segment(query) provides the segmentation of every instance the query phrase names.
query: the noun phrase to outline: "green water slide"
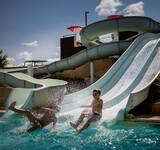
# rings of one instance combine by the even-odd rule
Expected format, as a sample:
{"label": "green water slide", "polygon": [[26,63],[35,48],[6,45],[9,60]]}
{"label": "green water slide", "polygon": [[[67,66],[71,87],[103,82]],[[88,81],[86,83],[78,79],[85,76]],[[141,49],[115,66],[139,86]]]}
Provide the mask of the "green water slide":
{"label": "green water slide", "polygon": [[116,32],[130,31],[134,31],[140,33],[159,33],[160,31],[160,26],[159,22],[157,22],[150,18],[146,17],[135,16],[131,16],[129,17],[124,17],[117,19],[109,20],[105,20],[99,21],[89,25],[81,31],[80,36],[81,34],[81,40],[84,45],[89,46],[97,42],[97,37],[98,37],[105,34]]}
{"label": "green water slide", "polygon": [[[152,19],[147,17],[140,17],[134,16],[132,17],[125,17],[117,19],[109,20],[104,20],[93,23],[82,29],[80,33],[82,43],[87,46],[87,49],[83,50],[76,54],[70,57],[49,64],[41,67],[35,68],[34,69],[34,75],[38,75],[52,73],[66,70],[71,69],[73,69],[83,64],[92,60],[98,59],[114,55],[121,55],[128,47],[133,41],[133,40],[126,41],[122,41],[107,43],[101,43],[97,40],[99,36],[110,33],[114,32],[129,31],[135,31],[139,33],[139,34],[144,33],[156,33],[160,32],[160,24]],[[13,72],[22,72],[26,73],[26,68],[21,68],[23,69],[12,69],[0,70],[0,71]]]}
{"label": "green water slide", "polygon": [[83,64],[92,60],[98,59],[114,55],[121,55],[128,47],[132,42],[134,40],[126,41],[122,41],[107,43],[103,44],[99,42],[97,42],[97,38],[102,35],[114,32],[127,31],[135,31],[139,33],[145,33],[149,32],[152,33],[156,33],[160,32],[160,24],[150,18],[144,17],[123,17],[123,18],[112,20],[104,20],[91,24],[81,30],[80,34],[82,43],[88,47],[88,48],[72,56],[53,63],[47,65],[39,68],[34,69],[34,73],[35,75],[39,75],[44,74],[49,72],[52,73],[60,71],[68,70],[69,69],[73,69]]}
{"label": "green water slide", "polygon": [[62,96],[65,89],[64,85],[68,83],[65,81],[60,80],[42,79],[36,79],[27,75],[23,73],[10,73],[0,72],[0,83],[2,84],[6,84],[12,87],[11,92],[8,94],[5,105],[7,109],[8,107],[8,105],[14,101],[16,101],[18,107],[26,108],[30,109],[34,106],[44,106],[48,104],[53,102],[54,99],[60,100],[61,96]]}

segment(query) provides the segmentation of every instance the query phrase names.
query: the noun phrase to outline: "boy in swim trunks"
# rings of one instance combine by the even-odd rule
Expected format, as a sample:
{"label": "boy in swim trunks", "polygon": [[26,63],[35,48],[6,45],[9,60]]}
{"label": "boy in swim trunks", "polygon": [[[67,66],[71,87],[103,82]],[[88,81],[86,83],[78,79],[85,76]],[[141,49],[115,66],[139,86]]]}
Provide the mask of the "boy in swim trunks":
{"label": "boy in swim trunks", "polygon": [[57,119],[55,115],[55,111],[53,110],[51,106],[46,107],[48,108],[43,107],[39,107],[44,110],[44,113],[42,117],[36,117],[35,114],[34,116],[32,112],[28,110],[20,109],[15,108],[16,102],[13,102],[13,104],[12,102],[8,108],[13,111],[17,113],[19,113],[25,115],[31,123],[32,126],[28,129],[27,128],[27,132],[30,132],[37,129],[42,128],[47,125],[51,123],[52,121],[53,123],[53,129],[55,129],[55,126]]}
{"label": "boy in swim trunks", "polygon": [[[91,111],[88,110],[87,112],[86,110],[82,112],[79,118],[76,123],[74,123],[70,122],[70,125],[74,128],[75,128],[78,133],[79,133],[85,129],[88,128],[91,123],[96,121],[100,120],[102,116],[103,101],[104,100],[100,99],[101,91],[99,90],[93,90],[93,96],[94,98],[91,104],[90,105],[80,106],[83,107],[91,107]],[[83,121],[85,117],[87,117],[87,121],[83,126],[82,128],[78,128],[78,127]]]}

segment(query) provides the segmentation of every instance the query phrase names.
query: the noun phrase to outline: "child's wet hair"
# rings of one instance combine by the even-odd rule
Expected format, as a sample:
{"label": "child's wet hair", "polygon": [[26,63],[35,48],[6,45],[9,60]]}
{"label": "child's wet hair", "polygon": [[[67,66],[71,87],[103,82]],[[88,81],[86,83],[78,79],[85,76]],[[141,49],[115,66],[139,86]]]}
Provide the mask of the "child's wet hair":
{"label": "child's wet hair", "polygon": [[100,96],[101,94],[101,90],[99,89],[94,89],[93,92],[97,92]]}

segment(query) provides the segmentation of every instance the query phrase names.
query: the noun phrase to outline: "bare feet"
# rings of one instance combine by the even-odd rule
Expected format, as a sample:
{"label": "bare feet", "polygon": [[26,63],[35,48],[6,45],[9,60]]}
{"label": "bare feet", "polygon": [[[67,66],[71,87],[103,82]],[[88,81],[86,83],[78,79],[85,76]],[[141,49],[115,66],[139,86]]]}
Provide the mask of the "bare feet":
{"label": "bare feet", "polygon": [[82,128],[77,128],[77,125],[74,123],[70,122],[70,124],[76,131],[78,135],[82,130],[80,129]]}
{"label": "bare feet", "polygon": [[77,128],[77,125],[71,122],[70,121],[70,125],[75,129]]}
{"label": "bare feet", "polygon": [[78,134],[82,131],[80,128],[77,128],[76,130]]}
{"label": "bare feet", "polygon": [[8,108],[8,109],[13,110],[14,110],[16,103],[16,101],[12,102]]}
{"label": "bare feet", "polygon": [[53,130],[53,132],[58,132],[59,130],[59,129],[55,127],[51,130]]}

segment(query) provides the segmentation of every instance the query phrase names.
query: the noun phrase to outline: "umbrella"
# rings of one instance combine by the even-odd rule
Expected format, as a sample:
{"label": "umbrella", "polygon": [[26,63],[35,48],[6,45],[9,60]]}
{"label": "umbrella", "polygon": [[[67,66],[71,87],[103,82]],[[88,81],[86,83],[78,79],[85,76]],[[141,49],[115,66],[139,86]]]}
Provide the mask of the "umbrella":
{"label": "umbrella", "polygon": [[69,30],[74,33],[80,32],[83,27],[79,26],[71,26],[67,28]]}

